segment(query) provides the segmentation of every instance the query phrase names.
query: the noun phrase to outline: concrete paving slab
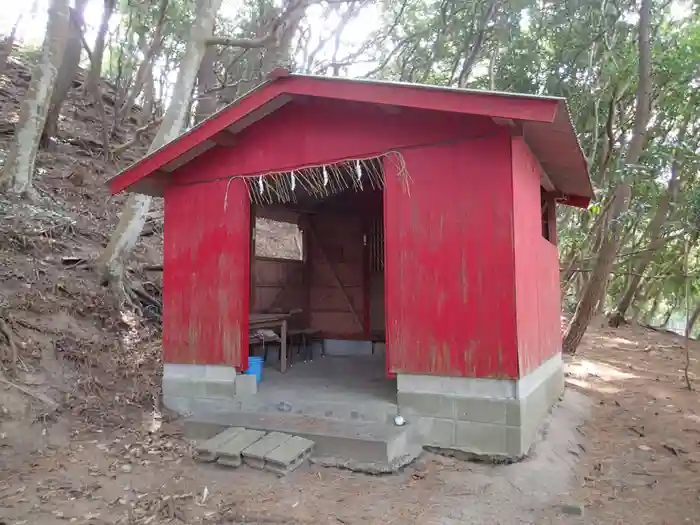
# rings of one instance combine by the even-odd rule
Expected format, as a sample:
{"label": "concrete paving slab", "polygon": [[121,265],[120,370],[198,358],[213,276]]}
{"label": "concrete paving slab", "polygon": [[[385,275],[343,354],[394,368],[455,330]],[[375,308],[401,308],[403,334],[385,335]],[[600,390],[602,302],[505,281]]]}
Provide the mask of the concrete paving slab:
{"label": "concrete paving slab", "polygon": [[271,432],[242,451],[242,455],[245,463],[254,468],[263,469],[265,464],[265,455],[271,452],[291,439],[291,435],[278,432]]}
{"label": "concrete paving slab", "polygon": [[314,442],[299,436],[292,436],[290,439],[264,456],[265,464],[264,469],[280,475],[284,475],[294,470],[308,458],[313,450]]}
{"label": "concrete paving slab", "polygon": [[217,463],[224,465],[236,467],[242,465],[242,459],[241,452],[248,447],[263,437],[266,433],[263,431],[247,429],[244,428],[231,439],[225,442],[217,449],[218,455]]}
{"label": "concrete paving slab", "polygon": [[246,429],[238,427],[233,427],[227,429],[211,438],[197,445],[195,449],[198,455],[197,459],[204,462],[214,462],[219,456],[219,450],[221,446],[232,439],[242,431]]}

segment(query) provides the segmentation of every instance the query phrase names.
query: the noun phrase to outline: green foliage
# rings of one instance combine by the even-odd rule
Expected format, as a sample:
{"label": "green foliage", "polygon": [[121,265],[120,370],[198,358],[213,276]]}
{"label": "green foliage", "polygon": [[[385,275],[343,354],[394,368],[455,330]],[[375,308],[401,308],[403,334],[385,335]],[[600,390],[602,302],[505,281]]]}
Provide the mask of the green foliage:
{"label": "green foliage", "polygon": [[[574,272],[564,276],[565,302],[573,307],[596,257],[597,226],[603,222],[610,191],[623,179],[634,187],[630,210],[619,219],[624,233],[623,244],[608,290],[608,304],[613,307],[631,280],[641,254],[649,243],[649,226],[661,200],[665,198],[673,172],[682,186],[661,231],[670,239],[654,252],[653,261],[646,267],[638,295],[645,302],[645,291],[661,289],[663,304],[678,304],[684,280],[677,238],[690,234],[697,245],[700,224],[700,111],[700,20],[697,6],[677,0],[652,4],[652,110],[646,143],[637,165],[627,165],[624,160],[634,120],[638,75],[638,2],[599,0],[567,0],[563,2],[536,2],[529,0],[510,0],[497,3],[493,16],[483,24],[490,2],[424,0],[386,1],[384,5],[384,24],[389,25],[399,11],[406,11],[379,54],[382,60],[374,75],[384,78],[458,86],[458,72],[475,48],[478,56],[465,85],[474,87],[566,97],[589,164],[597,198],[584,212],[560,208],[558,218],[562,269],[573,268]],[[693,302],[700,301],[700,290],[693,286]],[[680,139],[684,125],[687,133]]]}
{"label": "green foliage", "polygon": [[[213,67],[220,106],[256,85],[274,60],[296,56],[299,70],[309,72],[343,71],[354,63],[369,64],[369,77],[412,82],[562,96],[566,97],[588,164],[597,197],[586,210],[563,208],[558,211],[561,263],[565,305],[574,306],[595,261],[601,226],[608,224],[609,198],[621,180],[634,188],[629,210],[619,218],[623,242],[609,285],[606,305],[614,306],[627,289],[652,238],[653,217],[669,194],[669,180],[677,180],[678,187],[660,229],[663,242],[654,248],[652,261],[641,269],[643,278],[637,292],[639,312],[678,306],[684,292],[683,237],[691,238],[693,255],[700,235],[700,27],[699,6],[683,0],[653,0],[651,15],[651,114],[642,155],[634,165],[627,165],[626,154],[633,128],[638,80],[638,1],[626,0],[571,0],[542,2],[529,0],[378,0],[380,26],[370,32],[364,42],[343,53],[343,68],[320,57],[320,50],[341,44],[345,23],[371,3],[367,0],[321,3],[324,20],[338,20],[335,29],[306,18],[293,28],[294,38],[279,49],[246,49],[220,47]],[[128,88],[156,30],[160,1],[120,0],[105,56],[104,74],[122,93]],[[162,43],[153,68],[157,95],[164,104],[187,41],[192,20],[194,0],[169,0]],[[269,25],[292,0],[241,0],[232,11],[232,2],[216,22],[216,34],[234,38],[251,38],[265,34]],[[690,274],[700,274],[700,259],[692,255]],[[693,282],[693,303],[700,301],[700,286]]]}

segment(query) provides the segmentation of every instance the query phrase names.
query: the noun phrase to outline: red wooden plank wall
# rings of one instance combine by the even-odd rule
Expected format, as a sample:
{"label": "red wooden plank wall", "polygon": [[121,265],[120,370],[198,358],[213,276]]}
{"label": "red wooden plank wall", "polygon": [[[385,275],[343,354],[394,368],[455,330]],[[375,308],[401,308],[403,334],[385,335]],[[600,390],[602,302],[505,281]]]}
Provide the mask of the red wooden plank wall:
{"label": "red wooden plank wall", "polygon": [[248,195],[242,180],[234,180],[228,187],[228,205],[224,210],[224,197],[228,182],[224,180],[219,182],[168,188],[165,197],[164,298],[163,335],[164,361],[170,363],[229,364],[243,369],[247,368],[248,326],[250,273],[249,258],[250,211]]}
{"label": "red wooden plank wall", "polygon": [[518,369],[516,346],[514,264],[512,248],[512,191],[509,136],[504,132],[494,136],[451,144],[412,149],[403,152],[411,179],[409,195],[395,175],[395,163],[385,162],[387,187],[385,191],[386,287],[389,372],[478,377],[517,377]]}
{"label": "red wooden plank wall", "polygon": [[542,236],[540,182],[541,168],[522,138],[514,138],[512,142],[513,187],[514,195],[514,232],[517,322],[518,332],[518,348],[521,377],[561,350],[560,317],[560,292],[557,246]]}
{"label": "red wooden plank wall", "polygon": [[309,99],[305,102],[291,102],[269,116],[255,123],[238,136],[236,148],[214,147],[192,163],[174,172],[172,182],[178,183],[263,173],[270,171],[291,169],[310,164],[330,163],[357,156],[380,154],[390,149],[405,146],[427,144],[492,133],[499,128],[488,118],[417,110],[398,113],[387,113],[377,106],[357,103],[339,103],[322,99]]}

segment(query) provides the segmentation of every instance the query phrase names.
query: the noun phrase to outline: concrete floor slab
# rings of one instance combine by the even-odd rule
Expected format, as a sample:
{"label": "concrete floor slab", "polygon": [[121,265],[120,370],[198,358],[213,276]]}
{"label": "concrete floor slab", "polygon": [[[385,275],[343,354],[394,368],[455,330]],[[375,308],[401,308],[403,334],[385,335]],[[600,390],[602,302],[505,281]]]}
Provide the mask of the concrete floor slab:
{"label": "concrete floor slab", "polygon": [[292,407],[290,411],[297,412],[297,407],[322,403],[327,405],[352,403],[357,411],[356,418],[349,414],[348,418],[361,419],[364,406],[379,404],[396,407],[396,380],[386,377],[386,363],[383,355],[342,357],[334,356],[318,357],[310,362],[296,362],[283,374],[279,371],[279,367],[271,352],[268,360],[265,364],[257,395],[252,398],[259,402],[265,401],[269,404],[287,403]]}
{"label": "concrete floor slab", "polygon": [[242,428],[231,439],[226,441],[217,449],[218,457],[217,462],[224,465],[236,467],[242,465],[242,451],[260,439],[266,434],[262,431]]}

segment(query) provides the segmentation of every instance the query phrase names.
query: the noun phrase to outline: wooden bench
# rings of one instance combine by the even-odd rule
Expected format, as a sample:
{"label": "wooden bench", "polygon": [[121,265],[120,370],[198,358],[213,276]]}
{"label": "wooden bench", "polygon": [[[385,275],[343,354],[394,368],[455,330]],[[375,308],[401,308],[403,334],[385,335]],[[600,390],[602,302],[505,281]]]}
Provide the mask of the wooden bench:
{"label": "wooden bench", "polygon": [[[304,361],[313,361],[313,342],[321,335],[321,330],[310,328],[289,329],[287,333],[290,348],[292,349],[291,353],[293,353],[293,346],[297,345],[297,355],[301,355],[302,349],[304,352],[303,357]],[[325,355],[325,347],[321,338],[322,346],[321,354]]]}

